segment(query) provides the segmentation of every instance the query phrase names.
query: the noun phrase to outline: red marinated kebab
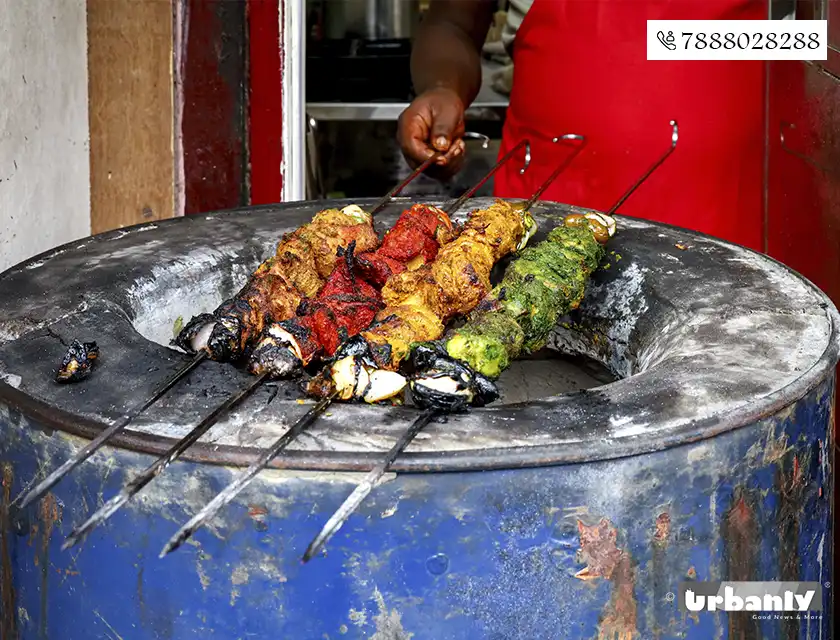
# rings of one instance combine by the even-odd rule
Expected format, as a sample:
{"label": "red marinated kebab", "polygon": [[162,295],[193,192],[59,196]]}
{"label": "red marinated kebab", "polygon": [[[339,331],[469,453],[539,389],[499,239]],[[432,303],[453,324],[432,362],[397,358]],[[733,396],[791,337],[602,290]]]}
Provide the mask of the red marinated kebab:
{"label": "red marinated kebab", "polygon": [[412,270],[434,260],[440,247],[453,239],[457,233],[447,214],[436,206],[416,204],[403,212],[393,227],[384,236],[382,244],[378,249],[355,256],[352,243],[343,255],[316,298],[302,302],[295,317],[268,325],[263,331],[249,358],[249,371],[256,375],[267,373],[272,377],[283,377],[297,372],[317,359],[331,357],[342,343],[370,325],[376,314],[383,306],[380,293],[381,286],[393,275]]}

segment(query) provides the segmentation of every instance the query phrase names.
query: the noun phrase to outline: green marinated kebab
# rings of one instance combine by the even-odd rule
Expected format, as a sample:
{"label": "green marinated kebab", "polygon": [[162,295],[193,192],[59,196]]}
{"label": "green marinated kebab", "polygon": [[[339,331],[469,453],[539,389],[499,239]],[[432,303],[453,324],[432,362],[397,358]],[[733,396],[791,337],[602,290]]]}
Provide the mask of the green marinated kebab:
{"label": "green marinated kebab", "polygon": [[482,406],[498,398],[498,392],[493,381],[518,357],[538,351],[545,346],[552,330],[562,316],[580,305],[590,276],[604,256],[606,243],[617,227],[613,218],[601,213],[591,213],[566,215],[562,224],[551,231],[546,240],[526,249],[508,266],[503,279],[472,312],[464,326],[448,331],[441,340],[414,344],[408,366],[412,372],[409,383],[415,405],[451,411],[466,404]]}

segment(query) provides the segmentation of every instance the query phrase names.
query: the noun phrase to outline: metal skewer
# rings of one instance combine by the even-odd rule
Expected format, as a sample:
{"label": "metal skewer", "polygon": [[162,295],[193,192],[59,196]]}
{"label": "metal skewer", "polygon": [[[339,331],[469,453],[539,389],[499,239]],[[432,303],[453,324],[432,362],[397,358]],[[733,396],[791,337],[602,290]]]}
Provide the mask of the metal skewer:
{"label": "metal skewer", "polygon": [[338,393],[334,393],[322,399],[311,408],[298,420],[277,440],[242,474],[221,492],[174,535],[167,543],[159,555],[160,559],[180,546],[214,514],[226,505],[240,493],[243,488],[249,484],[253,477],[268,466],[270,462],[322,414]]}
{"label": "metal skewer", "polygon": [[382,209],[410,183],[423,172],[442,155],[441,152],[436,151],[420,165],[400,183],[374,205],[373,209],[370,212],[372,216],[377,213]]}
{"label": "metal skewer", "polygon": [[140,414],[156,402],[207,358],[206,352],[200,352],[173,375],[165,381],[153,392],[152,396],[123,416],[116,422],[101,432],[96,438],[92,440],[80,451],[52,472],[26,494],[21,493],[12,504],[20,501],[20,508],[23,509],[44,495],[64,477],[86,460],[109,440],[128,425]]}
{"label": "metal skewer", "polygon": [[430,410],[421,414],[403,434],[386,455],[364,478],[328,521],[316,537],[310,544],[303,557],[303,563],[307,562],[318,553],[323,546],[343,525],[349,517],[370,493],[394,461],[421,430],[440,412],[436,410]]}
{"label": "metal skewer", "polygon": [[624,194],[607,212],[607,215],[613,215],[618,209],[635,191],[670,155],[676,147],[679,135],[677,120],[671,120],[669,124],[672,128],[671,146]]}
{"label": "metal skewer", "polygon": [[530,140],[523,139],[500,159],[496,164],[478,183],[474,185],[452,203],[445,206],[443,210],[450,211],[454,211],[458,209],[470,198],[511,158],[517,153],[520,148],[525,147],[525,157],[523,166],[520,170],[520,175],[524,173],[530,164],[531,158]]}
{"label": "metal skewer", "polygon": [[528,211],[544,192],[554,181],[571,163],[582,149],[586,146],[587,142],[584,136],[577,134],[566,134],[553,139],[554,143],[571,140],[576,140],[582,143],[575,148],[574,153],[566,157],[555,169],[549,177],[526,202],[523,208]]}
{"label": "metal skewer", "polygon": [[[123,430],[142,413],[158,401],[208,357],[207,351],[201,351],[157,388],[148,399],[121,417],[117,422],[105,429],[93,440],[88,443],[83,449],[52,472],[27,493],[21,492],[12,504],[21,503],[19,508],[23,509],[44,495],[67,475],[80,465],[116,435]],[[379,211],[436,160],[441,154],[437,151],[376,204],[370,215]],[[527,159],[530,160],[530,146]]]}
{"label": "metal skewer", "polygon": [[[264,470],[272,460],[283,452],[287,446],[328,408],[336,396],[335,392],[317,404],[296,423],[238,478],[170,538],[160,555],[162,557],[181,546],[187,539],[207,522],[247,486],[260,471]],[[479,187],[513,156],[515,151],[524,146],[526,150],[524,169],[530,165],[530,144],[528,140],[523,140],[512,150],[499,160],[478,185]],[[463,197],[443,208],[448,213],[452,213],[466,201]],[[471,191],[475,192],[476,186]]]}
{"label": "metal skewer", "polygon": [[264,374],[254,378],[246,387],[230,397],[203,420],[183,438],[170,448],[168,452],[157,460],[132,481],[126,484],[120,492],[99,509],[82,524],[73,530],[62,546],[63,551],[81,542],[92,530],[101,524],[138,493],[150,482],[164,471],[170,464],[181,456],[187,449],[198,441],[216,422],[219,417],[248,397],[260,386],[268,375]]}
{"label": "metal skewer", "polygon": [[[341,527],[376,485],[392,463],[419,432],[440,410],[428,409],[420,415],[410,427],[404,431],[395,445],[382,460],[363,480],[327,522],[308,548],[303,558],[304,563],[311,559]],[[616,211],[627,199],[665,160],[673,151],[678,141],[678,126],[676,121],[671,121],[672,131],[672,145],[621,197],[609,211],[609,215]],[[526,208],[530,207],[536,199],[559,173],[556,169],[549,179],[526,204]],[[571,139],[575,136],[563,136],[559,139]],[[566,168],[567,164],[561,163],[560,167]]]}

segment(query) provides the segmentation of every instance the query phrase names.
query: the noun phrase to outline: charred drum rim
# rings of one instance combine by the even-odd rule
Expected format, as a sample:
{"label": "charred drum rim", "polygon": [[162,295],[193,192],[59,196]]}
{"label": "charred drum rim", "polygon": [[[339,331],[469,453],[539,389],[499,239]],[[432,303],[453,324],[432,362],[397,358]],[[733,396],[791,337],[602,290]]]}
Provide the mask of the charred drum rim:
{"label": "charred drum rim", "polygon": [[[700,420],[688,420],[667,429],[647,431],[636,435],[597,439],[568,443],[435,452],[403,453],[390,468],[395,472],[433,472],[508,469],[557,465],[614,459],[644,454],[702,441],[765,419],[794,404],[833,376],[840,354],[840,316],[827,296],[812,283],[785,265],[761,253],[740,247],[741,251],[756,255],[796,279],[819,299],[830,328],[826,348],[807,370],[802,371],[792,382],[764,396]],[[92,439],[111,424],[57,408],[0,380],[0,403],[29,419],[38,430],[50,432],[56,430],[87,439]],[[363,471],[370,469],[381,457],[381,452],[350,451],[346,452],[290,450],[272,462],[269,468],[294,470]],[[141,224],[74,241],[42,253],[1,273],[0,282],[8,275],[46,261],[51,257],[94,243],[104,242],[149,228],[163,228],[175,224],[190,224],[190,217]],[[202,463],[245,467],[254,462],[264,450],[254,447],[241,447],[199,442],[187,450],[181,459]],[[369,205],[374,199],[344,199],[318,202],[301,202],[236,209],[200,214],[195,218],[259,215],[282,212],[311,211],[315,206],[340,208],[353,203]],[[125,431],[111,440],[112,446],[154,455],[164,454],[177,440],[148,433]],[[533,412],[557,410],[569,398],[560,396],[533,402],[471,409],[474,414],[494,414],[514,419],[524,407]],[[704,234],[656,222],[656,227],[675,231],[687,238],[707,239],[715,243],[728,244]],[[421,411],[406,406],[393,412],[391,418],[405,419],[406,428]],[[538,215],[543,208],[552,216],[556,216],[555,207],[570,208],[559,203],[540,202],[533,209]],[[389,207],[397,208],[422,200],[397,197]],[[620,235],[623,216],[618,216]],[[434,198],[428,198],[429,204],[436,204]],[[582,213],[586,209],[571,208]],[[469,204],[460,213],[470,210]]]}

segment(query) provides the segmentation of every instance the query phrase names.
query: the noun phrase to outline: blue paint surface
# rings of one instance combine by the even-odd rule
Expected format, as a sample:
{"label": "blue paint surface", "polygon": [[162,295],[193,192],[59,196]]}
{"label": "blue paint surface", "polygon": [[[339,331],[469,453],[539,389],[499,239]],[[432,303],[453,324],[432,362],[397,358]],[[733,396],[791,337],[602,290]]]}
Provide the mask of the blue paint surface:
{"label": "blue paint surface", "polygon": [[[16,523],[4,522],[8,572],[14,585],[14,604],[0,603],[3,616],[14,616],[17,639],[89,640],[99,638],[152,640],[280,638],[325,639],[356,638],[434,640],[589,639],[630,630],[634,639],[787,638],[831,638],[830,588],[824,591],[824,614],[788,635],[778,620],[731,628],[724,614],[683,615],[669,596],[685,579],[720,580],[744,570],[752,580],[798,579],[831,582],[831,468],[820,452],[831,451],[830,416],[835,380],[826,381],[787,412],[711,439],[650,454],[597,463],[493,472],[402,475],[378,488],[328,545],[328,554],[302,566],[299,558],[314,535],[351,490],[347,476],[266,473],[193,542],[161,561],[156,556],[170,535],[231,479],[231,469],[177,462],[133,503],[95,531],[81,548],[59,551],[65,536],[152,459],[147,456],[113,449],[95,457],[59,486],[48,502],[28,508]],[[71,439],[32,430],[17,413],[4,418],[0,460],[13,479],[12,497],[34,478],[40,464],[51,468],[71,454]],[[603,520],[603,533],[615,532],[615,541],[581,549],[581,526],[592,533]],[[751,560],[733,559],[732,547],[742,532]],[[726,522],[752,522],[734,535],[724,536]],[[586,581],[575,575],[588,566],[593,578]]]}

